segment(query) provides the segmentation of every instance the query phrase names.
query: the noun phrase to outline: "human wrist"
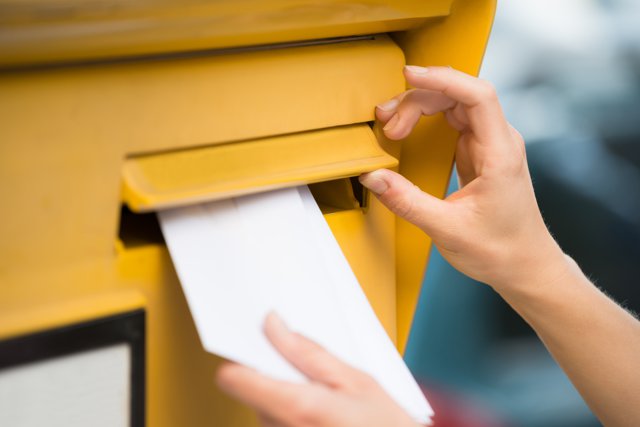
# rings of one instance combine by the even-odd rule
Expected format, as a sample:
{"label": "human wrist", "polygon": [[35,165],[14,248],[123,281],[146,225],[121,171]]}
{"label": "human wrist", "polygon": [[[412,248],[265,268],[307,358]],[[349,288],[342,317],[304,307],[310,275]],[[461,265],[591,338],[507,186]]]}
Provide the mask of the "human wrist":
{"label": "human wrist", "polygon": [[508,258],[507,269],[509,273],[499,277],[494,281],[488,284],[507,301],[521,302],[525,303],[553,291],[564,282],[579,269],[573,260],[564,253],[552,237],[548,235],[537,244],[531,244],[532,247],[519,252],[515,252]]}

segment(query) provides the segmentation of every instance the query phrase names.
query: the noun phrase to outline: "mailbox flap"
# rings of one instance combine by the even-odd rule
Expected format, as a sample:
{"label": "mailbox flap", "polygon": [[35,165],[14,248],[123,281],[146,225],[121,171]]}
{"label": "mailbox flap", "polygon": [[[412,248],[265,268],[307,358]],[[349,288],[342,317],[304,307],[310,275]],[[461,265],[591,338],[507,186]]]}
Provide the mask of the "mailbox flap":
{"label": "mailbox flap", "polygon": [[133,211],[140,212],[158,210],[200,202],[209,201],[274,189],[306,184],[353,176],[381,168],[394,167],[399,162],[380,147],[371,129],[365,123],[326,129],[192,149],[137,156],[126,159],[123,168],[123,200]]}

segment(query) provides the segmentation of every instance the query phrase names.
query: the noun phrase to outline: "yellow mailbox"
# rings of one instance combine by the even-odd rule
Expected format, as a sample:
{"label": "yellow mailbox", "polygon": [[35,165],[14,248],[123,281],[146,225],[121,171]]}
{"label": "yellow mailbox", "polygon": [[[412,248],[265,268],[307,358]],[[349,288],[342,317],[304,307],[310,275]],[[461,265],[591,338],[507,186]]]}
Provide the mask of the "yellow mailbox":
{"label": "yellow mailbox", "polygon": [[[212,378],[219,359],[203,350],[158,227],[154,210],[299,184],[310,184],[328,223],[385,329],[401,351],[405,346],[428,255],[430,240],[420,231],[395,217],[364,191],[353,177],[381,167],[395,168],[426,191],[443,197],[449,179],[456,135],[440,116],[424,119],[412,135],[401,142],[387,142],[373,124],[375,105],[404,90],[403,64],[446,65],[477,74],[493,19],[495,0],[411,0],[313,1],[309,0],[161,1],[0,0],[0,373],[0,396],[5,389],[5,417],[18,416],[23,405],[41,409],[46,417],[69,416],[69,425],[242,426],[255,424],[252,413],[218,392]],[[48,384],[44,391],[33,394],[14,385],[39,377]],[[101,411],[112,421],[90,422]]]}

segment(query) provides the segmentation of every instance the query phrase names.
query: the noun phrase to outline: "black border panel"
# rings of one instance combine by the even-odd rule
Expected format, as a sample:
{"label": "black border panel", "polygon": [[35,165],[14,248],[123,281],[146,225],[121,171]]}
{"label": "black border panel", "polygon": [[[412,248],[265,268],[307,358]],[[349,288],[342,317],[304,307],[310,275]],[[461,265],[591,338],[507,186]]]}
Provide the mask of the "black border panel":
{"label": "black border panel", "polygon": [[43,361],[48,359],[117,344],[125,343],[129,344],[131,352],[131,395],[130,410],[131,416],[130,427],[145,427],[145,421],[145,312],[143,309],[97,319],[0,341],[0,369],[26,364],[30,362]]}

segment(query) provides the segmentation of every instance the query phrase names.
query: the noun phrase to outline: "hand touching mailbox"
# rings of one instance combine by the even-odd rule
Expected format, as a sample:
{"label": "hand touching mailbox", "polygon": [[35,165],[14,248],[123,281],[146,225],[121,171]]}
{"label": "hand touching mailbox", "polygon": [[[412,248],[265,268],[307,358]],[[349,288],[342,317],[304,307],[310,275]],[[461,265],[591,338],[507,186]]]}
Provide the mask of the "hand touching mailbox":
{"label": "hand touching mailbox", "polygon": [[[449,124],[460,132],[456,150],[456,163],[461,189],[444,200],[428,195],[396,173],[386,170],[379,170],[362,176],[361,181],[393,212],[418,226],[429,235],[444,257],[456,268],[475,279],[505,291],[511,286],[528,286],[528,271],[548,272],[549,277],[562,273],[563,256],[560,249],[548,232],[538,208],[527,166],[523,138],[505,120],[495,91],[489,83],[445,67],[409,67],[405,69],[406,80],[416,89],[405,92],[377,109],[377,118],[386,124],[383,131],[391,139],[401,139],[409,134],[421,116],[444,112]],[[535,246],[537,251],[527,250]]]}

